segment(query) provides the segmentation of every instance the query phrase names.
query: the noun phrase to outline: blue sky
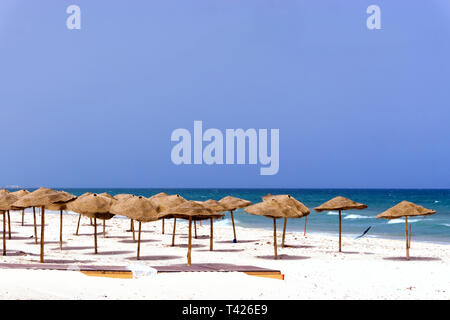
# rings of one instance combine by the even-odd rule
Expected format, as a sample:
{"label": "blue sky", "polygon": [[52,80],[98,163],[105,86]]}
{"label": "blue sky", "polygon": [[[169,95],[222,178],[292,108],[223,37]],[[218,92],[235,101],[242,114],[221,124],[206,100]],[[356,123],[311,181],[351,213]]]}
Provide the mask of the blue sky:
{"label": "blue sky", "polygon": [[[0,106],[2,125],[0,167],[0,185],[68,187],[260,187],[319,188],[450,188],[450,86],[450,2],[443,0],[391,1],[341,1],[321,0],[313,1],[239,0],[153,1],[143,0],[49,1],[1,0],[0,5]],[[259,165],[175,166],[170,159],[172,130],[179,128],[193,129],[193,120],[202,120],[204,128],[280,128],[280,169],[276,176],[259,176]],[[66,8],[73,3],[81,7],[81,30],[67,30],[66,25]],[[381,6],[382,30],[368,30],[366,9],[371,3]]]}

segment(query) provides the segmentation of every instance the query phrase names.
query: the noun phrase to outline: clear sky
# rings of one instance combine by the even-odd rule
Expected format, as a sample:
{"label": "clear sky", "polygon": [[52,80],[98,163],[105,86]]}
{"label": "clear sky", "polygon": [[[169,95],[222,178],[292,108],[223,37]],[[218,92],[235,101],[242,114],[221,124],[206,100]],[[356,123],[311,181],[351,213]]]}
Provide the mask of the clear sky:
{"label": "clear sky", "polygon": [[[385,1],[291,0],[132,0],[51,0],[1,0],[0,5],[0,185],[67,187],[220,187],[359,188],[450,188],[450,0]],[[193,129],[193,120],[202,120],[204,128],[280,128],[280,169],[276,176],[260,176],[259,165],[188,165],[175,166],[170,159],[172,131],[177,128]],[[366,7],[375,3],[381,7],[381,30],[368,30]],[[68,30],[66,9],[71,3],[81,7],[81,30]]]}

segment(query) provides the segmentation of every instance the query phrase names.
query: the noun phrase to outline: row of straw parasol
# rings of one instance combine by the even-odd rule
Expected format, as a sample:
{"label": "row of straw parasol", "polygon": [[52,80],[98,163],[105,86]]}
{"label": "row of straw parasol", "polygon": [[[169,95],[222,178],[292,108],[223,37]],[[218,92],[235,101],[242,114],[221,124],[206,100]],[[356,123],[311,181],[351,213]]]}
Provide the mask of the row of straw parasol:
{"label": "row of straw parasol", "polygon": [[[274,233],[274,258],[277,259],[276,219],[280,218],[284,218],[284,223],[282,243],[282,247],[284,247],[286,224],[287,218],[297,218],[306,217],[310,212],[308,208],[303,204],[289,195],[278,195],[276,196],[268,195],[264,197],[262,202],[255,204],[244,209],[245,212],[258,215],[262,215],[273,219]],[[435,210],[428,209],[408,201],[402,201],[393,207],[377,215],[376,218],[395,219],[405,217],[406,257],[409,261],[410,237],[410,231],[408,231],[408,217],[415,216],[424,216],[436,213]],[[342,252],[342,219],[341,215],[343,210],[364,209],[369,206],[357,202],[341,196],[338,196],[314,208],[315,212],[330,211],[338,211],[339,215],[339,252]]]}
{"label": "row of straw parasol", "polygon": [[[284,222],[281,247],[285,246],[286,227],[288,218],[306,218],[310,214],[310,210],[301,202],[289,195],[268,195],[263,197],[261,203],[253,204],[249,201],[229,196],[224,197],[220,200],[194,201],[187,200],[179,195],[169,195],[165,193],[160,193],[149,198],[127,194],[120,194],[113,196],[106,193],[100,194],[86,193],[78,197],[63,191],[58,191],[46,188],[40,188],[30,193],[25,190],[10,192],[6,190],[0,190],[0,211],[3,215],[3,255],[6,255],[6,216],[10,225],[9,210],[21,210],[24,215],[24,208],[33,208],[35,240],[38,243],[35,208],[39,207],[41,211],[40,261],[44,263],[44,244],[45,210],[60,211],[60,249],[63,242],[63,210],[70,210],[80,214],[78,221],[76,234],[78,234],[81,216],[86,216],[94,220],[94,252],[98,253],[97,242],[97,219],[103,220],[103,234],[105,234],[105,221],[117,215],[128,217],[130,221],[130,230],[133,234],[133,240],[135,240],[134,222],[138,221],[137,259],[140,259],[141,223],[152,222],[162,219],[162,233],[164,233],[164,219],[173,219],[172,247],[175,245],[176,219],[184,219],[189,221],[187,264],[191,265],[192,229],[193,222],[196,238],[196,221],[210,220],[210,250],[213,251],[213,221],[224,217],[223,212],[230,211],[233,228],[233,242],[237,242],[233,211],[243,208],[246,213],[263,216],[273,219],[274,237],[274,258],[277,259],[277,241],[276,220],[282,218]],[[407,259],[409,259],[410,235],[408,231],[408,216],[428,215],[436,212],[406,201],[404,201],[389,209],[376,217],[391,219],[405,217],[406,227],[406,239]],[[339,212],[339,252],[342,252],[342,239],[341,214],[342,210],[364,209],[368,206],[340,196],[338,196],[313,209],[318,212],[331,210]]]}

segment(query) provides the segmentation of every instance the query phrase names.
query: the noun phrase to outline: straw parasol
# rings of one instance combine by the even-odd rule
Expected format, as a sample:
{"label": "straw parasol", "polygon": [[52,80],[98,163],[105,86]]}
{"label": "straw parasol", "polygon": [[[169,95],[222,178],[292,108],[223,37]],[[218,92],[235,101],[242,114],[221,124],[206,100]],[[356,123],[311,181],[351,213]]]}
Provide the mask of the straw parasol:
{"label": "straw parasol", "polygon": [[[163,197],[168,196],[168,194],[164,192],[161,192],[157,194],[150,197],[148,198],[151,200],[159,197]],[[162,234],[166,233],[165,232],[165,220],[166,219],[162,218]]]}
{"label": "straw parasol", "polygon": [[117,200],[125,200],[134,196],[133,194],[127,194],[121,193],[123,194],[118,194],[114,195],[114,198]]}
{"label": "straw parasol", "polygon": [[108,197],[99,195],[94,193],[95,194],[85,194],[81,196],[77,199],[73,201],[68,204],[68,209],[72,211],[89,217],[94,218],[94,251],[97,255],[97,223],[96,219],[106,220],[111,218],[115,215],[110,212],[110,207],[118,200]]}
{"label": "straw parasol", "polygon": [[[123,194],[118,194],[114,195],[114,197],[115,199],[120,201],[121,200],[125,200],[134,196],[135,195],[131,194],[121,193]],[[132,232],[133,240],[135,242],[134,223],[133,219],[130,219],[130,229],[125,231],[128,232]]]}
{"label": "straw parasol", "polygon": [[234,237],[233,242],[236,243],[237,241],[234,219],[233,211],[237,209],[244,208],[253,204],[249,201],[242,199],[230,196],[227,196],[219,200],[220,206],[221,205],[227,210],[225,211],[229,211],[231,216],[233,229]]}
{"label": "straw parasol", "polygon": [[[11,193],[17,196],[19,198],[26,195],[30,193],[30,192],[24,189],[20,189],[22,190],[19,190]],[[25,208],[22,208],[22,220],[21,225],[24,226],[24,218]]]}
{"label": "straw parasol", "polygon": [[[34,233],[35,243],[37,244],[38,239],[37,236],[37,231],[36,216],[35,207],[33,207],[33,215]],[[27,190],[23,189],[10,193],[18,197],[18,199],[27,195],[31,193]],[[16,209],[22,209],[22,227],[24,224],[24,218],[25,208],[22,208],[16,207]],[[9,221],[8,221],[9,228],[9,238],[11,238],[10,221]],[[9,211],[8,212],[8,219],[9,220]]]}
{"label": "straw parasol", "polygon": [[76,197],[65,192],[56,191],[51,189],[45,188],[40,188],[22,197],[16,202],[15,201],[14,206],[23,208],[30,207],[41,207],[41,228],[40,251],[40,262],[43,263],[44,261],[44,241],[45,219],[45,207],[55,204],[63,204],[71,201],[75,199]]}
{"label": "straw parasol", "polygon": [[132,196],[127,199],[116,201],[111,207],[111,213],[128,217],[139,222],[138,233],[137,258],[139,261],[140,257],[141,228],[142,222],[146,222],[155,221],[163,217],[163,215],[159,213],[159,207],[155,207],[150,200],[144,197],[140,196]]}
{"label": "straw parasol", "polygon": [[[272,195],[268,194],[268,195],[262,197],[263,201],[269,201],[273,200],[278,202],[282,205],[290,206],[294,208],[298,211],[298,215],[294,217],[296,218],[305,217],[305,221],[306,220],[306,216],[310,214],[310,210],[302,203],[293,197],[289,195]],[[285,247],[285,239],[287,220],[288,216],[284,218],[284,223],[282,241],[282,247]]]}
{"label": "straw parasol", "polygon": [[342,243],[341,234],[341,211],[344,210],[359,209],[359,210],[367,208],[367,205],[359,203],[344,197],[338,196],[326,202],[313,209],[318,212],[327,211],[339,211],[339,252],[341,252]]}
{"label": "straw parasol", "polygon": [[[79,230],[80,222],[82,215],[83,214],[79,214],[78,223],[77,221],[77,226],[76,230],[75,235],[78,236]],[[79,198],[84,197],[82,196],[86,196],[90,194],[94,194],[90,192],[87,192],[78,197]],[[92,225],[92,218],[90,218],[90,225]]]}
{"label": "straw parasol", "polygon": [[[11,205],[5,212],[5,217],[7,218],[8,222],[8,238],[11,239],[11,227],[10,210],[18,210],[22,209],[22,227],[24,223],[24,207],[23,209],[21,208],[15,207]],[[9,192],[8,190],[3,189],[1,190],[0,191],[0,196],[3,195],[13,195],[15,196],[17,200],[23,196],[29,193],[29,192],[25,190],[21,190],[13,192]],[[36,239],[36,235],[35,233],[35,237]]]}
{"label": "straw parasol", "polygon": [[219,218],[224,216],[223,214],[216,212],[197,202],[193,201],[186,201],[173,208],[167,210],[162,212],[166,214],[166,217],[180,218],[189,220],[188,248],[187,259],[187,265],[190,266],[191,264],[191,257],[192,235],[192,221],[199,220],[204,220],[212,218]]}
{"label": "straw parasol", "polygon": [[437,213],[435,210],[425,208],[419,205],[407,201],[403,201],[389,209],[383,212],[376,216],[376,218],[395,219],[402,218],[400,217],[405,217],[405,225],[406,247],[406,260],[410,260],[409,259],[410,237],[408,231],[408,217],[421,216],[425,216]]}
{"label": "straw parasol", "polygon": [[274,199],[266,199],[265,201],[249,206],[244,209],[245,212],[255,215],[261,215],[273,219],[274,233],[274,259],[278,259],[277,252],[277,242],[276,223],[276,219],[281,218],[298,218],[303,217],[303,213],[294,207],[293,206],[284,204]]}
{"label": "straw parasol", "polygon": [[69,202],[75,200],[77,197],[71,194],[64,191],[59,191],[57,192],[63,193],[68,198],[72,197],[72,199],[68,202],[51,204],[46,206],[46,209],[52,211],[59,211],[60,213],[60,237],[59,241],[60,249],[62,249],[63,237],[63,210],[67,210],[67,206]]}
{"label": "straw parasol", "polygon": [[[198,203],[199,203],[217,213],[221,213],[226,211],[226,208],[222,206],[219,202],[215,200],[209,199],[210,200],[202,201],[194,201]],[[216,219],[223,217],[224,215],[220,216],[212,217],[210,219],[210,251],[213,251],[213,220]]]}
{"label": "straw parasol", "polygon": [[[118,199],[113,196],[105,192],[98,195],[102,196],[115,200],[116,200]],[[107,220],[103,219],[103,237],[106,237],[106,221]]]}
{"label": "straw parasol", "polygon": [[11,205],[18,200],[18,197],[10,193],[9,193],[4,192],[0,193],[0,212],[2,213],[3,217],[3,254],[5,257],[6,253],[6,216],[7,218],[6,212],[13,208],[15,208]]}
{"label": "straw parasol", "polygon": [[[155,206],[160,208],[161,212],[164,212],[168,210],[186,202],[187,200],[181,196],[177,194],[175,195],[165,195],[161,193],[161,194],[151,197],[149,199],[154,205]],[[172,242],[172,246],[176,245],[175,244],[176,219],[176,217],[174,217],[173,229]]]}

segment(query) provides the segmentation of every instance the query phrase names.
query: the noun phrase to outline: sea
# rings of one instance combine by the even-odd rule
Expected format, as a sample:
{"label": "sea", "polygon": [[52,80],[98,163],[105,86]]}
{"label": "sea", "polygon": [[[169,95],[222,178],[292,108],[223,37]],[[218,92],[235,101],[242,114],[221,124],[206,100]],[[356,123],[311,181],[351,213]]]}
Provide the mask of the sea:
{"label": "sea", "polygon": [[[408,221],[411,225],[411,232],[413,240],[445,244],[450,244],[450,189],[200,189],[128,188],[58,188],[78,196],[86,192],[100,193],[106,192],[112,195],[126,193],[148,197],[161,192],[165,192],[169,194],[178,194],[189,200],[195,200],[202,201],[210,199],[219,200],[228,195],[245,199],[255,203],[261,202],[264,195],[271,194],[289,194],[310,208],[311,212],[307,217],[306,226],[306,232],[333,235],[338,235],[338,213],[333,211],[315,212],[313,208],[332,198],[340,195],[368,205],[367,209],[343,211],[342,216],[342,233],[355,238],[371,227],[364,237],[377,237],[397,239],[403,239],[405,235],[404,219],[387,220],[383,219],[376,219],[376,215],[388,209],[403,200],[410,201],[430,209],[436,210],[436,214],[424,217],[417,217],[409,218]],[[273,220],[265,217],[250,215],[241,209],[234,212],[236,226],[273,230]],[[305,218],[299,219],[289,219],[287,225],[287,232],[298,232],[303,234],[305,226]],[[227,213],[225,218],[217,222],[220,225],[231,225],[231,218]],[[279,220],[279,230],[282,230],[282,221]]]}

